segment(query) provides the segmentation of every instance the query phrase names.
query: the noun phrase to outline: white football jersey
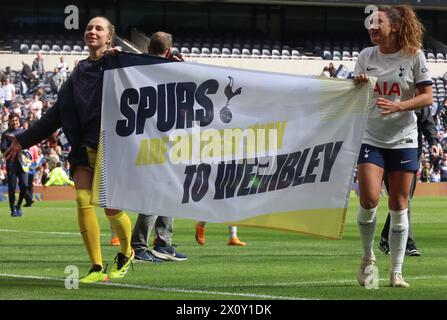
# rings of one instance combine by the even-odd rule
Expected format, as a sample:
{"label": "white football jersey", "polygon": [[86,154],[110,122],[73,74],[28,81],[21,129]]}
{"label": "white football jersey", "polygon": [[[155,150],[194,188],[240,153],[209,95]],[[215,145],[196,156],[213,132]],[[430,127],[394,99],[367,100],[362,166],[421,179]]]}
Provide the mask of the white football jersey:
{"label": "white football jersey", "polygon": [[[410,56],[405,54],[401,51],[391,54],[382,54],[377,46],[364,49],[360,54],[354,70],[354,75],[365,74],[371,77],[377,77],[378,79],[374,92],[374,99],[381,97],[393,101],[405,101],[415,97],[416,85],[431,85],[432,82],[423,52],[420,49],[415,56]],[[369,110],[367,125],[363,138],[363,142],[377,147],[390,149],[413,148],[418,148],[417,131],[417,118],[413,110],[400,112],[384,116],[381,115],[382,110],[374,103],[374,107]]]}

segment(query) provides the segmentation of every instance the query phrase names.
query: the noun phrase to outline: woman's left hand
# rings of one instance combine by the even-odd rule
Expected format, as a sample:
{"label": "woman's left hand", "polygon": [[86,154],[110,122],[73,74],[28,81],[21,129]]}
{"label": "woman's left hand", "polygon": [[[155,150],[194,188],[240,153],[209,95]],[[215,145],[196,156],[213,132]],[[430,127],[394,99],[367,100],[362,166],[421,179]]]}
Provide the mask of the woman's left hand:
{"label": "woman's left hand", "polygon": [[383,110],[381,114],[384,115],[388,115],[394,113],[399,112],[403,110],[401,105],[400,102],[396,102],[392,101],[382,98],[378,98],[376,103],[379,108]]}

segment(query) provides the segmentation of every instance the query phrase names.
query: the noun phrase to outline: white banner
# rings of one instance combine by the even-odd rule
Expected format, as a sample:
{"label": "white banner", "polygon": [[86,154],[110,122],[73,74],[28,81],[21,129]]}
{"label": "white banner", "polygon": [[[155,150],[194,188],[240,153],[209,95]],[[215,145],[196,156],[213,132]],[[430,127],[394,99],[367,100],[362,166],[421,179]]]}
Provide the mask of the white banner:
{"label": "white banner", "polygon": [[[98,203],[104,207],[129,210],[141,213],[190,218],[203,221],[222,222],[246,221],[239,224],[256,225],[293,230],[340,239],[355,165],[369,108],[372,104],[373,82],[355,87],[352,81],[251,71],[184,62],[173,62],[141,55],[121,54],[107,62],[104,74],[100,156]],[[300,213],[307,213],[306,219],[296,223],[291,220],[304,218]]]}

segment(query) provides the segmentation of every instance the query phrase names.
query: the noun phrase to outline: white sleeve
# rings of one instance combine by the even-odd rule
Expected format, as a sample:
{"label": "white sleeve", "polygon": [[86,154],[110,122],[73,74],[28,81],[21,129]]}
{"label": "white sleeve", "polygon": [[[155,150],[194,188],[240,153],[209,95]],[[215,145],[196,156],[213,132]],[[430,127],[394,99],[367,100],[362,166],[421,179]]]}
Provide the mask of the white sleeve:
{"label": "white sleeve", "polygon": [[357,76],[360,74],[366,74],[366,55],[367,57],[366,51],[368,49],[366,49],[362,51],[361,51],[358,57],[358,59],[355,65],[353,76]]}
{"label": "white sleeve", "polygon": [[419,51],[416,55],[414,59],[414,70],[413,68],[414,80],[415,86],[420,85],[430,85],[432,84],[432,80],[429,71],[426,61],[425,57],[422,51]]}

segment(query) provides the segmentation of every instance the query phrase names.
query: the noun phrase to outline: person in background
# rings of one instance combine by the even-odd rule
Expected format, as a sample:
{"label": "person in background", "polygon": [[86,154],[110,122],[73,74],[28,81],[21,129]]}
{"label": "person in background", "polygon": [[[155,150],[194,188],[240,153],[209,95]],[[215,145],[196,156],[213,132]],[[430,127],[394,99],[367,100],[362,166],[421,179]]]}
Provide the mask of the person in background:
{"label": "person in background", "polygon": [[[237,227],[235,226],[228,226],[229,230],[229,239],[227,243],[230,246],[246,246],[245,242],[240,241],[237,235]],[[196,240],[199,245],[204,245],[205,243],[205,226],[206,222],[202,221],[198,221],[196,224],[195,229],[196,227],[196,232],[195,236]]]}
{"label": "person in background", "polygon": [[70,179],[62,167],[62,163],[61,162],[57,162],[56,167],[50,172],[48,181],[44,184],[45,188],[53,185],[56,186],[61,186],[68,185],[73,187],[75,186],[74,182]]}
{"label": "person in background", "polygon": [[[23,213],[21,206],[24,199],[26,200],[26,203],[31,203],[32,199],[28,192],[28,173],[24,169],[20,160],[22,156],[21,152],[15,159],[9,159],[5,153],[12,144],[9,137],[13,137],[23,132],[23,130],[20,126],[20,119],[18,115],[14,113],[9,113],[9,129],[2,135],[1,144],[1,150],[3,153],[6,160],[6,165],[8,184],[9,203],[12,217],[21,217]],[[15,196],[17,181],[19,186],[19,197],[17,203],[15,202],[16,196]]]}
{"label": "person in background", "polygon": [[[176,251],[172,245],[173,224],[174,218],[163,216],[139,214],[133,231],[131,244],[135,251],[135,259],[148,262],[161,262],[165,260],[178,261],[183,261],[187,260],[187,256]],[[159,57],[180,61],[181,59],[171,54],[172,42],[172,35],[164,32],[156,32],[151,36],[148,51],[149,54]],[[148,239],[151,229],[155,230],[156,237],[154,241],[154,248],[150,252],[148,249]]]}
{"label": "person in background", "polygon": [[[439,140],[436,127],[431,112],[430,107],[425,107],[414,111],[417,117],[418,135],[418,159],[421,159],[422,151],[422,136],[425,136],[430,146],[430,150],[431,154],[437,155],[440,151],[438,147],[439,145]],[[414,239],[410,216],[411,200],[413,197],[417,184],[417,174],[415,173],[413,177],[412,183],[409,196],[408,207],[408,224],[409,222],[408,236],[405,254],[408,256],[420,256],[420,252],[416,245],[416,243]],[[381,239],[378,246],[383,253],[388,254],[390,250],[389,249],[388,237],[390,225],[390,214],[388,214],[386,221],[381,233]],[[386,173],[385,175],[384,181],[388,192],[389,192],[389,182]],[[420,167],[420,160],[419,165]]]}

